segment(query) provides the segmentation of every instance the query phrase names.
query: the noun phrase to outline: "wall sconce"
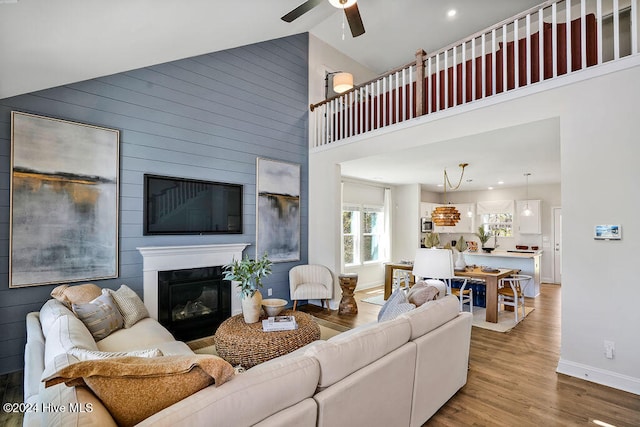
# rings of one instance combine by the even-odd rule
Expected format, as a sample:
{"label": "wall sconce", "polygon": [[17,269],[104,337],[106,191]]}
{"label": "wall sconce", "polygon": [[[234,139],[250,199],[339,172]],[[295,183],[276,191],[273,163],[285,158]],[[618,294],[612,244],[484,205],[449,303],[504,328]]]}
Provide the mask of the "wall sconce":
{"label": "wall sconce", "polygon": [[343,72],[339,72],[333,75],[333,88],[334,92],[338,93],[342,93],[349,90],[354,87],[353,80],[353,76],[351,73]]}

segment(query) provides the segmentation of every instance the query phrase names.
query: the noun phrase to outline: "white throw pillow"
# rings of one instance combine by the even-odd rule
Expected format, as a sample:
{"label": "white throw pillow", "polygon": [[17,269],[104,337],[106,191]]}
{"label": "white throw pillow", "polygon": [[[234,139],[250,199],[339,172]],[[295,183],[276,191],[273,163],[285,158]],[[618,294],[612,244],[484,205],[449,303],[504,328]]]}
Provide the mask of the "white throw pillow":
{"label": "white throw pillow", "polygon": [[127,286],[123,284],[116,292],[110,289],[105,289],[111,296],[117,305],[124,319],[124,327],[129,328],[135,324],[135,323],[144,318],[149,317],[149,314],[143,302],[135,292]]}

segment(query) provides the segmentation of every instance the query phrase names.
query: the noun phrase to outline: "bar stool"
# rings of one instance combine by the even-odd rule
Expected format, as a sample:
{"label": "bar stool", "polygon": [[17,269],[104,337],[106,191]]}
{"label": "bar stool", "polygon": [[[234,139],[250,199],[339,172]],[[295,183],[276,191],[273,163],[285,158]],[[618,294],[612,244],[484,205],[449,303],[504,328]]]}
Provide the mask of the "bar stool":
{"label": "bar stool", "polygon": [[499,283],[498,294],[498,307],[501,304],[514,307],[515,317],[515,322],[518,323],[518,307],[522,306],[522,318],[526,317],[524,291],[531,281],[533,276],[518,274],[501,279]]}

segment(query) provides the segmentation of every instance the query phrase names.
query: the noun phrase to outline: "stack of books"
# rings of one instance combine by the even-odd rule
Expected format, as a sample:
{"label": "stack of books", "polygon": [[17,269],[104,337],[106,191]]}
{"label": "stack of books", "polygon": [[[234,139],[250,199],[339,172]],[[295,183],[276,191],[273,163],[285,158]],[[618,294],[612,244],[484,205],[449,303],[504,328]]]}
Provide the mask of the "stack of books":
{"label": "stack of books", "polygon": [[276,316],[274,317],[269,317],[266,319],[262,320],[263,331],[267,332],[278,331],[294,330],[298,328],[295,317],[293,316]]}

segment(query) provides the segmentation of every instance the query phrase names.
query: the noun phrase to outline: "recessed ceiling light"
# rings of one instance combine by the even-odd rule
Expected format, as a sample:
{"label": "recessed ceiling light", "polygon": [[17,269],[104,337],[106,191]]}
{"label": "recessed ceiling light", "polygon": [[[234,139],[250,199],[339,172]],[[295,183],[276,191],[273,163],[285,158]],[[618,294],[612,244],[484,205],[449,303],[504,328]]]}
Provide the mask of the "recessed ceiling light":
{"label": "recessed ceiling light", "polygon": [[443,187],[443,184],[437,184],[437,187]]}
{"label": "recessed ceiling light", "polygon": [[500,185],[504,184],[504,181],[498,181],[499,186]]}
{"label": "recessed ceiling light", "polygon": [[452,9],[448,11],[447,14],[448,17],[454,17],[456,14],[458,12],[454,9]]}
{"label": "recessed ceiling light", "polygon": [[493,187],[488,187],[488,190],[492,190],[495,188]]}

